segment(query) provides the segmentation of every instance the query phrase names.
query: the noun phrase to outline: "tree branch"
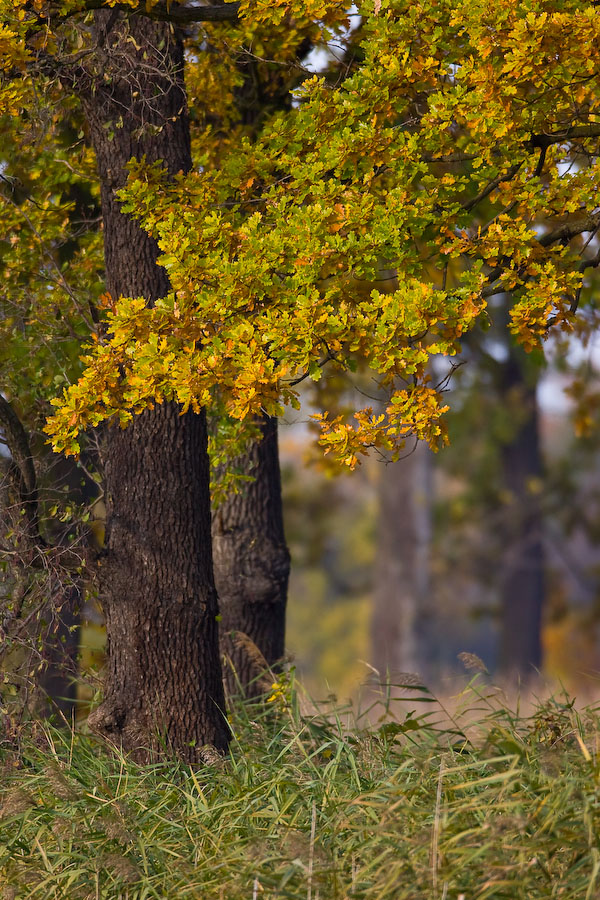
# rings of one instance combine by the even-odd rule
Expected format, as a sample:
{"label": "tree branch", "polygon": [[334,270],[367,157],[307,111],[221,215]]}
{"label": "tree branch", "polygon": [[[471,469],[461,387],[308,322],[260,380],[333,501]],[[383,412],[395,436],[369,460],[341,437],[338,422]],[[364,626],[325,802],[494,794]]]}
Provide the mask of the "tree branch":
{"label": "tree branch", "polygon": [[27,434],[19,418],[6,398],[0,392],[0,428],[4,434],[5,440],[11,454],[11,466],[9,471],[17,494],[19,504],[24,510],[28,527],[28,538],[36,545],[45,547],[46,543],[39,532],[37,482],[33,459]]}
{"label": "tree branch", "polygon": [[[600,212],[577,220],[563,223],[538,239],[538,244],[546,248],[557,242],[566,242],[581,234],[598,230],[600,226]],[[489,274],[487,278],[487,286],[482,289],[481,296],[486,298],[505,291],[502,285],[496,283],[508,266],[511,260],[507,258],[506,263],[496,266]],[[583,261],[581,271],[594,265],[593,261],[587,262]]]}
{"label": "tree branch", "polygon": [[230,2],[219,5],[193,6],[187,6],[165,0],[161,0],[148,10],[145,3],[141,2],[137,9],[123,3],[117,3],[109,8],[106,4],[106,0],[82,0],[80,7],[70,12],[70,16],[80,13],[104,8],[118,10],[130,15],[142,15],[152,19],[183,25],[199,22],[211,22],[238,21],[240,2]]}
{"label": "tree branch", "polygon": [[33,495],[36,490],[36,475],[28,438],[22,423],[5,397],[0,392],[0,428],[3,432],[14,464],[18,468],[23,487],[28,494]]}
{"label": "tree branch", "polygon": [[569,241],[574,237],[583,233],[597,230],[600,226],[600,213],[593,215],[589,215],[582,219],[572,221],[563,223],[555,229],[540,237],[538,241],[541,246],[546,247],[559,241]]}
{"label": "tree branch", "polygon": [[552,145],[572,141],[578,139],[587,139],[600,137],[600,126],[595,123],[592,124],[568,127],[562,131],[537,135],[532,135],[529,142],[531,146],[538,148],[546,149]]}
{"label": "tree branch", "polygon": [[507,172],[499,175],[487,184],[477,196],[461,205],[465,211],[470,211],[489,195],[502,183],[512,180],[522,166],[522,162],[512,165]]}

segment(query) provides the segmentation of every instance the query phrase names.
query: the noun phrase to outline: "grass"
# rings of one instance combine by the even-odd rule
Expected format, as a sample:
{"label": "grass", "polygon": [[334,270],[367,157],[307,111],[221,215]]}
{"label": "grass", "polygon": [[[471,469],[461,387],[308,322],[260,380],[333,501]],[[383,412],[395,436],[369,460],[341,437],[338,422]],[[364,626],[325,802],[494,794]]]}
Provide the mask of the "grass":
{"label": "grass", "polygon": [[350,710],[301,713],[294,686],[272,704],[235,705],[231,714],[234,737],[229,758],[196,771],[169,758],[141,767],[82,733],[36,726],[20,737],[20,747],[5,747],[0,758],[0,884],[5,900],[18,898],[208,900],[333,900],[337,898],[462,900],[560,898],[600,898],[600,795],[598,791],[600,716],[594,707],[578,713],[566,698],[546,700],[525,716],[509,710],[500,693],[479,683],[477,677],[459,699],[458,710],[450,717],[422,687],[408,687],[402,700],[383,698],[380,707],[363,716]]}

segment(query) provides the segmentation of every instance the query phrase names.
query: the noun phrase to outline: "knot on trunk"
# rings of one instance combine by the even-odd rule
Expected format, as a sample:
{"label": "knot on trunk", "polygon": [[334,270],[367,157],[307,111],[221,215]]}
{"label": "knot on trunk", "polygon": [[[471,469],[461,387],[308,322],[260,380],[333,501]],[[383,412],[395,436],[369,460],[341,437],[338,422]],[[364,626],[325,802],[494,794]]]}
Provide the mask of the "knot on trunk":
{"label": "knot on trunk", "polygon": [[94,710],[88,716],[88,725],[90,730],[102,736],[115,740],[116,738],[121,739],[127,716],[126,711],[122,706],[112,704],[108,701],[104,701]]}

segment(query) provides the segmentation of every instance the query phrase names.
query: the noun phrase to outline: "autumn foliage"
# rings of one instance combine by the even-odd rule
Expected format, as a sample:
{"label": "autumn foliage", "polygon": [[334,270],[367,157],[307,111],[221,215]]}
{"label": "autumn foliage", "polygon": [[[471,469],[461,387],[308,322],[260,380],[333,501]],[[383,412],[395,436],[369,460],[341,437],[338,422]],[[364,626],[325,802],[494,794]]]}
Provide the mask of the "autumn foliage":
{"label": "autumn foliage", "polygon": [[[552,328],[590,330],[596,322],[585,279],[599,263],[600,22],[595,6],[583,0],[422,0],[367,0],[354,15],[336,3],[243,1],[237,22],[204,23],[190,44],[186,75],[189,105],[195,124],[193,171],[169,181],[161,166],[132,159],[128,184],[120,195],[125,208],[158,240],[173,291],[151,307],[143,297],[101,297],[80,375],[66,388],[47,427],[55,448],[77,453],[81,430],[113,418],[125,425],[147,406],[174,398],[186,410],[219,404],[234,420],[245,421],[261,410],[278,415],[287,404],[297,405],[299,381],[314,385],[314,403],[321,402],[320,379],[368,368],[387,398],[382,411],[367,405],[349,412],[330,401],[316,416],[322,449],[350,468],[372,446],[397,454],[410,434],[437,446],[445,442],[443,391],[431,380],[431,357],[456,355],[464,332],[489,319],[489,297],[511,294],[510,330],[528,350],[537,346]],[[20,110],[45,83],[60,88],[49,60],[86,50],[85,1],[56,3],[3,0],[0,38],[1,110],[7,126],[18,131]],[[235,117],[243,57],[258,68],[267,99],[261,120],[247,127]],[[318,75],[302,67],[300,53],[329,45],[328,63]],[[153,0],[139,6],[144,15],[163,9]],[[275,101],[283,86],[291,99],[284,105]],[[138,10],[136,0],[117,5]]]}

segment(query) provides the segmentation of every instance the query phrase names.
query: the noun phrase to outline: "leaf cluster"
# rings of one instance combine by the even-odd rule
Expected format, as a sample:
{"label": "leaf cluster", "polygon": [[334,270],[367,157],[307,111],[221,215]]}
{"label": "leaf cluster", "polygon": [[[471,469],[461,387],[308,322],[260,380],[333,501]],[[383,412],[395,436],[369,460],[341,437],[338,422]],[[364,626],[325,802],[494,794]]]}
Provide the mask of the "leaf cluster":
{"label": "leaf cluster", "polygon": [[[457,354],[460,337],[485,315],[488,296],[511,292],[510,330],[527,349],[535,348],[553,326],[571,329],[586,271],[599,262],[594,254],[598,217],[598,22],[595,9],[584,1],[413,4],[392,0],[361,9],[362,23],[357,44],[362,62],[335,86],[327,75],[306,78],[295,91],[295,105],[269,117],[258,135],[243,135],[215,162],[213,149],[203,158],[202,169],[168,181],[160,167],[133,160],[128,184],[121,196],[125,206],[159,242],[174,291],[152,309],[140,298],[112,298],[107,313],[108,339],[91,348],[82,379],[66,393],[49,428],[57,447],[76,452],[78,431],[114,416],[124,424],[149,404],[173,398],[185,409],[209,405],[218,386],[230,415],[241,420],[264,410],[277,415],[285,404],[297,404],[296,384],[303,379],[318,381],[326,371],[351,373],[358,364],[373,370],[389,400],[382,418],[366,406],[348,420],[327,409],[320,414],[321,446],[351,468],[370,446],[398,453],[409,433],[437,445],[445,440],[442,397],[427,381],[431,356]],[[284,7],[248,9],[249,22],[270,28],[279,25]]]}

